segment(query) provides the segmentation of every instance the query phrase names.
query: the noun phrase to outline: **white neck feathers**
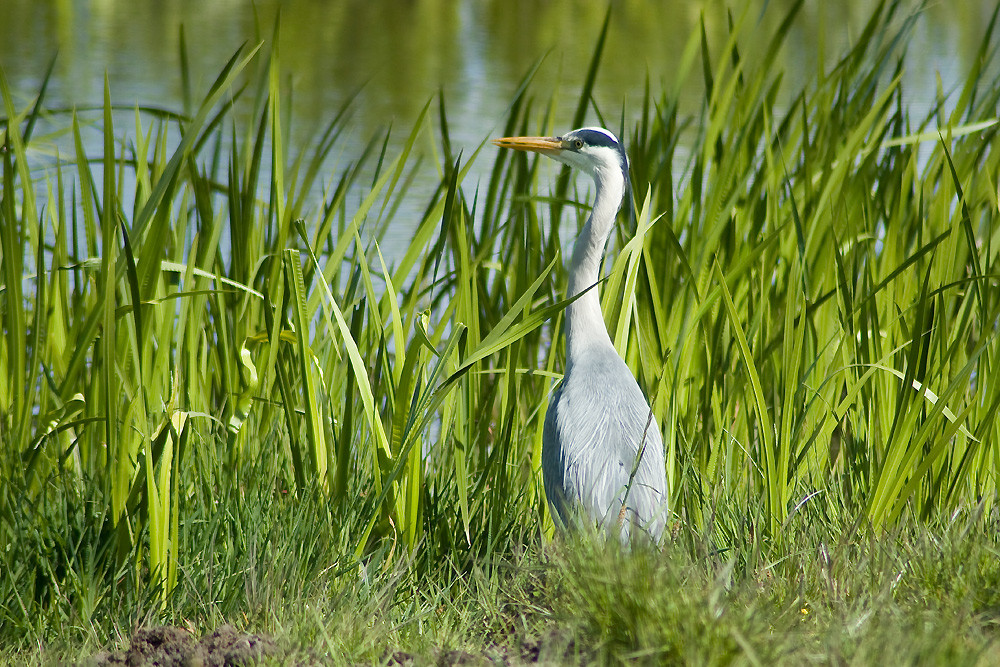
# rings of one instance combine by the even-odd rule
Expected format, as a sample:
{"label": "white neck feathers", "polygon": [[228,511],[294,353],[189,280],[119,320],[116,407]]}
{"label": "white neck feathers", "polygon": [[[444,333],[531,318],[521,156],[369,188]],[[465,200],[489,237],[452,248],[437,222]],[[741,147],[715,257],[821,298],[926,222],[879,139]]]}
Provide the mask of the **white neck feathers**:
{"label": "white neck feathers", "polygon": [[624,180],[619,169],[617,174],[610,171],[613,167],[608,165],[609,173],[595,172],[594,178],[597,191],[591,214],[576,241],[569,268],[568,296],[572,297],[591,288],[567,308],[566,324],[568,365],[567,371],[586,349],[595,345],[613,347],[601,310],[598,287],[594,287],[600,278],[600,268],[607,240],[613,228],[624,194]]}

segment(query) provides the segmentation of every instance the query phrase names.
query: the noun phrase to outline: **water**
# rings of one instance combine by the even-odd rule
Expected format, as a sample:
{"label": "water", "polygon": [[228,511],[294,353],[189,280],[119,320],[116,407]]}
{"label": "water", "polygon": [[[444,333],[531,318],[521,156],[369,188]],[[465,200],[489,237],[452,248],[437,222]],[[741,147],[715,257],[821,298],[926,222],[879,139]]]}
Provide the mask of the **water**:
{"label": "water", "polygon": [[[497,135],[520,79],[541,61],[532,89],[539,114],[553,94],[555,127],[555,131],[568,128],[607,5],[569,0],[464,0],[332,1],[159,0],[150,3],[119,0],[0,0],[0,65],[21,107],[30,103],[52,58],[56,57],[48,106],[88,106],[101,104],[106,71],[115,104],[144,104],[183,110],[178,29],[183,25],[194,78],[194,100],[199,100],[227,60],[242,43],[269,40],[280,11],[279,58],[293,93],[293,145],[306,147],[345,101],[354,98],[350,131],[329,173],[356,156],[368,139],[391,124],[397,149],[409,132],[421,108],[438,93],[445,95],[452,145],[468,155],[486,139]],[[703,15],[710,45],[719,50],[728,27],[726,2],[627,0],[613,3],[610,30],[595,93],[596,102],[612,127],[617,127],[624,103],[626,116],[635,117],[647,78],[653,89],[677,90],[683,111],[695,111],[703,98],[701,71],[696,70],[679,85],[677,74],[684,48]],[[989,3],[967,0],[931,5],[921,17],[909,45],[904,86],[915,117],[921,117],[933,102],[939,74],[946,91],[969,69],[992,9]],[[859,34],[874,2],[857,0],[839,3],[805,3],[777,61],[786,73],[786,90],[794,90],[815,75],[818,60],[833,57]],[[426,202],[419,188],[437,183],[429,161],[427,182],[416,184],[414,205],[387,235],[388,254],[407,244],[410,231],[404,220],[415,220]],[[752,23],[762,16],[763,27],[743,33],[767,35],[779,24],[790,2],[774,0],[753,7],[747,19]],[[763,45],[744,38],[739,47],[750,59]],[[88,152],[100,153],[100,134],[87,134]],[[485,154],[472,184],[493,161]],[[429,135],[419,147],[429,149]]]}

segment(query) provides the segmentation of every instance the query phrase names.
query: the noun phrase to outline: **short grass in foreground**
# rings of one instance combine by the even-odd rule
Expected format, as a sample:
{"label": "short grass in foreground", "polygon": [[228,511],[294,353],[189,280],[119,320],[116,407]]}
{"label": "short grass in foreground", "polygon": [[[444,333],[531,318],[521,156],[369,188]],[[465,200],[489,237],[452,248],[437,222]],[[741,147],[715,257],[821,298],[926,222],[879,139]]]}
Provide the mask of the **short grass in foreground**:
{"label": "short grass in foreground", "polygon": [[[209,630],[225,622],[274,634],[293,651],[316,650],[336,661],[379,661],[398,649],[432,660],[441,649],[569,652],[589,661],[789,662],[986,660],[996,655],[1000,356],[997,77],[994,18],[985,28],[976,68],[937,97],[932,114],[911,118],[900,85],[906,35],[920,16],[895,3],[880,4],[853,46],[803,90],[785,90],[773,60],[802,3],[793,3],[773,34],[760,32],[752,2],[730,14],[728,42],[711,45],[705,30],[693,35],[677,77],[701,76],[706,90],[701,112],[685,117],[670,90],[645,96],[640,120],[619,130],[630,150],[638,216],[616,239],[602,295],[612,337],[648,393],[664,435],[676,535],[661,554],[608,554],[590,542],[544,548],[551,530],[538,473],[541,423],[553,383],[560,377],[564,232],[586,216],[587,186],[561,177],[546,191],[536,160],[450,145],[445,105],[427,106],[395,155],[384,133],[333,175],[324,170],[349,124],[340,112],[305,150],[294,152],[279,52],[240,48],[198,104],[177,112],[114,106],[111,80],[97,115],[46,108],[46,83],[30,103],[17,104],[0,71],[3,122],[0,126],[0,326],[0,649],[5,657],[79,655],[122,641],[138,626],[165,623]],[[574,120],[547,118],[527,76],[499,135],[542,134],[606,119],[590,103],[602,36]],[[421,169],[441,176],[403,256],[385,263],[377,243]],[[42,126],[73,142],[72,155],[48,166]],[[466,183],[471,163],[492,164],[485,182]],[[103,149],[91,156],[82,137],[96,127]]]}
{"label": "short grass in foreground", "polygon": [[[992,665],[1000,658],[1000,540],[994,519],[966,515],[873,538],[858,526],[832,526],[816,514],[803,513],[787,527],[787,555],[760,549],[748,522],[739,542],[724,549],[702,535],[679,529],[660,554],[642,550],[627,554],[598,540],[558,541],[541,549],[536,541],[514,542],[509,550],[459,571],[454,561],[443,559],[432,573],[417,576],[404,559],[354,577],[317,569],[311,558],[330,556],[322,545],[306,550],[286,546],[310,537],[303,516],[323,510],[307,499],[301,507],[273,506],[258,519],[274,541],[258,538],[257,547],[272,554],[243,572],[244,625],[268,629],[279,648],[276,663],[391,664],[393,659],[411,658],[415,664],[611,664],[636,661],[649,664],[931,664]],[[233,615],[212,611],[202,581],[185,578],[175,599],[175,624],[208,633]],[[87,657],[97,651],[97,643],[64,645],[59,639],[29,660],[36,663]],[[110,647],[128,647],[127,627]]]}

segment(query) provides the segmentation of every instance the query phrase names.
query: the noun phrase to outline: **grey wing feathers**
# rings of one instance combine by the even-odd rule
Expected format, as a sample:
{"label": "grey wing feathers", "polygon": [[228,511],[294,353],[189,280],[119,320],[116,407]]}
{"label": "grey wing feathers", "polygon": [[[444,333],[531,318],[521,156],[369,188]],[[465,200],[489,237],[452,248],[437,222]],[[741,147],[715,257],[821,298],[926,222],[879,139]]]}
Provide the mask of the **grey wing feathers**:
{"label": "grey wing feathers", "polygon": [[613,353],[583,367],[572,368],[573,382],[566,381],[551,400],[543,434],[543,473],[547,496],[555,516],[565,525],[575,510],[613,530],[618,525],[623,540],[628,541],[634,528],[658,540],[666,521],[666,483],[662,441],[657,423],[650,416],[648,403],[623,361]]}
{"label": "grey wing feathers", "polygon": [[542,457],[543,482],[546,495],[556,525],[564,528],[569,517],[564,486],[564,469],[562,451],[557,431],[558,414],[561,390],[556,390],[550,400],[544,423]]}

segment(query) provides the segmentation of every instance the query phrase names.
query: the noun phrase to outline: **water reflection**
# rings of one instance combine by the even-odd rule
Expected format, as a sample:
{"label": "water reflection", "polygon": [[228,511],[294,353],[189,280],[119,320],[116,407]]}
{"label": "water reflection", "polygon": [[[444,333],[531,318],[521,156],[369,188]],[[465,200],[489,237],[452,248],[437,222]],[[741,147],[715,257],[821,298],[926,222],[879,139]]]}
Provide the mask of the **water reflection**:
{"label": "water reflection", "polygon": [[[568,124],[607,5],[569,0],[403,0],[380,2],[357,0],[257,0],[163,0],[137,3],[120,0],[4,0],[0,12],[0,65],[23,105],[35,94],[50,60],[58,52],[49,102],[56,105],[89,105],[101,102],[105,71],[110,79],[113,100],[126,105],[141,102],[179,110],[184,105],[180,68],[179,27],[183,24],[193,73],[193,99],[198,100],[239,44],[269,39],[280,12],[279,50],[282,67],[293,89],[294,142],[307,143],[341,105],[355,94],[352,144],[344,147],[350,156],[375,132],[392,122],[400,142],[427,101],[440,90],[446,95],[453,144],[470,150],[496,131],[519,80],[542,58],[533,90],[540,107],[553,95],[556,129]],[[639,101],[648,77],[654,89],[675,90],[683,108],[694,111],[703,96],[700,70],[678,82],[683,49],[703,18],[710,45],[720,49],[731,21],[741,20],[722,1],[623,0],[612,3],[611,24],[595,96],[600,109],[616,123],[623,104]],[[909,45],[905,86],[911,103],[923,110],[932,104],[938,72],[946,90],[970,68],[992,7],[978,0],[934,4],[925,10]],[[857,0],[833,3],[804,3],[777,61],[791,90],[807,82],[824,62],[857,37],[875,2]],[[763,25],[745,34],[770,35],[792,3],[788,0],[759,1],[750,6],[745,20]],[[758,57],[767,44],[744,39],[739,45],[743,56]]]}

